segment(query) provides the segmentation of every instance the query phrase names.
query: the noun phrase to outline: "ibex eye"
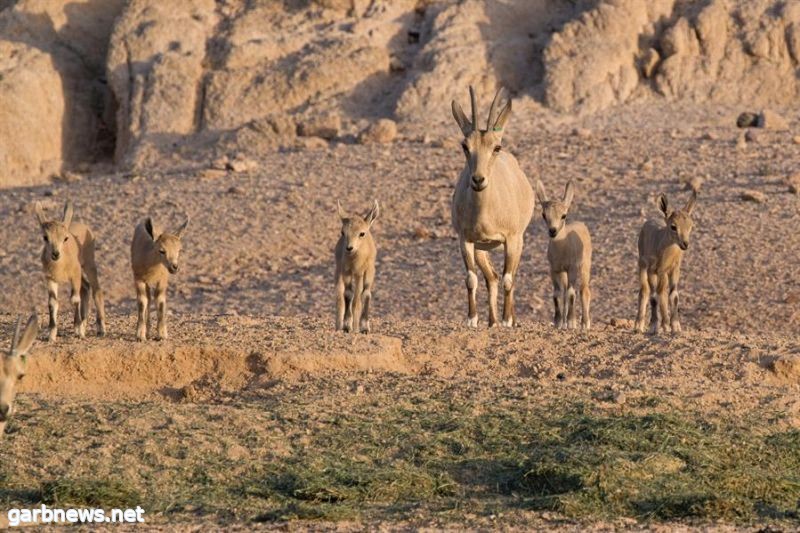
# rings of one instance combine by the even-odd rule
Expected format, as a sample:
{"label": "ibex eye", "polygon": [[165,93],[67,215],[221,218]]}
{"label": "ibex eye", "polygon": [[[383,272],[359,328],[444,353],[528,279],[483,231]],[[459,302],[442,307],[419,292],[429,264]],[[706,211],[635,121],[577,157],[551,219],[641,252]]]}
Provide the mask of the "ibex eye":
{"label": "ibex eye", "polygon": [[359,237],[363,237],[362,238],[365,236],[365,232],[360,232]]}
{"label": "ibex eye", "polygon": [[65,237],[64,240],[65,243],[69,238],[70,237]]}
{"label": "ibex eye", "polygon": [[501,152],[502,148],[500,145],[496,145],[493,150],[495,154]]}
{"label": "ibex eye", "polygon": [[462,147],[463,151],[467,154],[469,153],[469,151],[468,147],[466,143],[462,143]]}
{"label": "ibex eye", "polygon": [[672,226],[671,224],[671,230],[673,231],[677,231],[677,226],[673,224]]}
{"label": "ibex eye", "polygon": [[566,216],[566,214],[562,215],[561,218],[562,220],[566,219],[567,214]]}
{"label": "ibex eye", "polygon": [[159,254],[165,255],[166,253],[167,252],[163,249],[159,251],[161,253]]}
{"label": "ibex eye", "polygon": [[46,235],[44,236],[43,237],[44,242],[48,242],[48,238]]}

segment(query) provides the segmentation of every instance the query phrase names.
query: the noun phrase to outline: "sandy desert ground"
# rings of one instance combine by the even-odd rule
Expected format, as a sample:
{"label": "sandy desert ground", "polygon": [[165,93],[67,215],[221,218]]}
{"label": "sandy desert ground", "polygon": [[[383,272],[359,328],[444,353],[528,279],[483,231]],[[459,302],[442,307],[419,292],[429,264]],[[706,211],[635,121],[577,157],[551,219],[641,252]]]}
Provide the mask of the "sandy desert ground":
{"label": "sandy desert ground", "polygon": [[[41,240],[31,205],[38,200],[56,214],[68,197],[75,203],[76,218],[94,228],[109,320],[108,336],[80,339],[70,332],[67,297],[62,290],[62,335],[55,344],[37,343],[18,400],[18,413],[8,426],[0,472],[0,503],[4,508],[44,501],[111,505],[142,500],[151,527],[195,529],[204,527],[361,529],[499,527],[514,529],[745,529],[797,527],[800,409],[800,281],[798,196],[788,192],[785,179],[800,169],[800,148],[789,131],[759,130],[759,140],[741,145],[735,123],[739,108],[686,103],[618,107],[586,118],[556,121],[531,115],[512,118],[506,142],[531,180],[540,177],[552,191],[573,178],[578,186],[572,217],[589,225],[594,243],[594,329],[586,333],[553,330],[545,232],[538,210],[529,228],[517,291],[518,329],[486,329],[484,286],[479,289],[480,328],[467,330],[463,271],[449,217],[452,188],[463,162],[457,128],[405,136],[386,146],[332,142],[328,147],[264,154],[250,172],[219,172],[194,164],[136,173],[91,172],[75,182],[5,190],[0,197],[0,300],[2,335],[8,339],[16,315],[35,307],[44,323],[47,294],[37,266]],[[677,205],[687,201],[686,182],[702,178],[691,245],[684,261],[682,283],[683,334],[652,337],[631,332],[636,304],[636,235],[644,218],[659,216],[653,198],[662,191]],[[176,201],[191,215],[179,273],[170,281],[170,341],[134,344],[135,304],[129,267],[129,244],[133,226],[154,203]],[[365,209],[374,197],[384,206],[374,231],[379,250],[372,335],[349,335],[333,331],[333,249],[338,233],[335,199],[352,209]],[[554,465],[585,461],[585,478],[545,471],[542,483],[530,477],[546,449]],[[576,425],[594,423],[606,428],[580,444],[567,442]],[[681,491],[677,478],[692,488],[676,503],[657,498]],[[695,451],[713,463],[730,457],[743,462],[703,466]],[[763,203],[742,200],[744,191],[763,193]],[[735,490],[738,480],[752,480],[745,497]],[[613,428],[635,440],[615,440]]]}

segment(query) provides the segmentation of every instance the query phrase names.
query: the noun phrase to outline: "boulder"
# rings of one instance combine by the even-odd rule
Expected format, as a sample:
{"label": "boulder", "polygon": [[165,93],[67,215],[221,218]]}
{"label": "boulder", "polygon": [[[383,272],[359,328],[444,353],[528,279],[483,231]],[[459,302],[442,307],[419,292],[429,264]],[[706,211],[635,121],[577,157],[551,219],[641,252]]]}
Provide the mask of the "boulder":
{"label": "boulder", "polygon": [[370,144],[374,143],[385,144],[393,142],[397,136],[398,131],[396,122],[389,119],[380,119],[366,128],[359,136],[359,142],[363,144]]}
{"label": "boulder", "polygon": [[0,187],[47,183],[52,176],[74,168],[82,162],[101,156],[113,142],[108,137],[113,135],[113,117],[103,113],[111,99],[104,83],[104,59],[113,22],[124,5],[124,0],[64,2],[60,0],[20,0],[0,11]]}

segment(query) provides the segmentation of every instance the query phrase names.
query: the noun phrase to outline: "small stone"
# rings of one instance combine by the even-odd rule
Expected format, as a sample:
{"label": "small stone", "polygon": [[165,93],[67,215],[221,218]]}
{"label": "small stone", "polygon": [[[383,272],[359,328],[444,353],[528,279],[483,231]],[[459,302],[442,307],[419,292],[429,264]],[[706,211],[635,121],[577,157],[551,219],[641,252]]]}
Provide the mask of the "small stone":
{"label": "small stone", "polygon": [[210,165],[210,169],[221,170],[228,170],[229,158],[226,156],[222,156],[213,160]]}
{"label": "small stone", "polygon": [[564,372],[560,372],[556,374],[556,379],[560,381],[565,381],[567,377],[565,373]]}
{"label": "small stone", "polygon": [[765,109],[760,112],[757,118],[756,125],[757,127],[762,128],[780,131],[789,130],[789,123],[779,114],[769,109]]}
{"label": "small stone", "polygon": [[65,183],[72,183],[80,181],[83,179],[82,175],[78,173],[69,171],[66,171],[61,174],[53,177],[55,181],[59,181]]}
{"label": "small stone", "polygon": [[227,167],[228,169],[238,173],[248,172],[256,170],[258,167],[258,163],[254,160],[250,159],[240,153],[236,158],[228,162]]}
{"label": "small stone", "polygon": [[685,183],[684,190],[690,190],[698,193],[704,182],[704,178],[698,176],[692,178]]}
{"label": "small stone", "polygon": [[756,144],[760,144],[763,139],[762,135],[758,131],[750,129],[745,134],[745,140],[752,143]]}
{"label": "small stone", "polygon": [[222,170],[210,168],[202,171],[199,177],[206,180],[213,179],[218,179],[227,176],[227,170]]}
{"label": "small stone", "polygon": [[795,136],[792,138],[792,142],[797,145],[800,145],[800,134],[799,136]]}
{"label": "small stone", "polygon": [[716,133],[712,132],[707,132],[703,134],[702,139],[705,140],[714,141],[718,139],[718,135]]}
{"label": "small stone", "polygon": [[242,195],[246,192],[241,188],[237,186],[231,186],[227,191],[228,194],[238,195]]}
{"label": "small stone", "polygon": [[415,238],[423,240],[431,237],[431,233],[429,232],[427,228],[423,227],[419,226],[421,227],[416,227],[413,232],[415,237]]}
{"label": "small stone", "polygon": [[592,131],[587,128],[581,128],[577,127],[572,130],[572,135],[579,138],[584,139],[588,139],[592,137]]}
{"label": "small stone", "polygon": [[740,199],[743,201],[747,201],[757,203],[766,203],[766,197],[761,191],[748,190],[744,191],[740,194]]}
{"label": "small stone", "polygon": [[758,116],[756,113],[748,112],[743,112],[738,116],[736,123],[737,127],[744,128],[755,127],[758,121]]}
{"label": "small stone", "polygon": [[329,142],[323,138],[319,137],[299,137],[298,142],[299,148],[303,150],[313,151],[317,151],[326,150],[329,148]]}
{"label": "small stone", "polygon": [[341,118],[338,114],[332,113],[317,115],[299,123],[297,131],[299,136],[306,137],[316,137],[324,139],[328,141],[334,139],[338,136],[342,126]]}
{"label": "small stone", "polygon": [[372,143],[387,144],[393,142],[397,136],[397,125],[393,120],[387,119],[380,119],[368,127],[360,134],[358,139],[361,144],[368,144]]}
{"label": "small stone", "polygon": [[784,303],[792,305],[795,304],[800,303],[800,292],[795,292],[788,294],[784,299]]}
{"label": "small stone", "polygon": [[640,164],[639,168],[641,171],[648,172],[652,171],[654,167],[653,161],[649,158],[648,158]]}

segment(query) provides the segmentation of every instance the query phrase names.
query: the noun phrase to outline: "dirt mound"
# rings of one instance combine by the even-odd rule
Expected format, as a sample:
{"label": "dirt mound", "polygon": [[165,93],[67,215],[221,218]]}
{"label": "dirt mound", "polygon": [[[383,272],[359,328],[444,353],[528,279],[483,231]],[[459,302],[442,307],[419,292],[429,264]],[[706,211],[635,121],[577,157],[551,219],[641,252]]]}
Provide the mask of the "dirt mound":
{"label": "dirt mound", "polygon": [[[207,401],[225,394],[237,394],[305,380],[384,373],[433,376],[456,382],[482,380],[492,383],[523,380],[532,388],[585,387],[598,391],[598,402],[620,403],[651,390],[669,390],[707,408],[745,409],[758,397],[780,398],[776,391],[796,387],[797,365],[790,346],[769,337],[735,336],[722,340],[714,333],[691,332],[683,335],[651,338],[606,325],[586,334],[558,331],[545,324],[531,324],[511,331],[500,329],[474,331],[442,323],[403,321],[377,325],[385,331],[375,335],[345,334],[332,331],[328,321],[293,318],[197,317],[179,319],[172,331],[178,336],[165,343],[133,344],[128,336],[112,333],[128,327],[130,320],[110,317],[111,338],[80,341],[67,336],[54,345],[39,344],[29,358],[28,374],[20,391],[58,397],[95,398],[103,400],[155,398],[194,403]],[[3,320],[3,330],[11,330],[11,316]]]}

